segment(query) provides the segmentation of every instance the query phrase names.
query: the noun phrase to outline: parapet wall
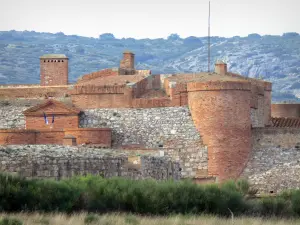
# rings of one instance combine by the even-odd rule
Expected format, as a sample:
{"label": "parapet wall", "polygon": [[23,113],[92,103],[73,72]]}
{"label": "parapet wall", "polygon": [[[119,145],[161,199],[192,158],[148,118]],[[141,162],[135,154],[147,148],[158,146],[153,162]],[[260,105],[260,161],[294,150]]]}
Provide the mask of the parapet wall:
{"label": "parapet wall", "polygon": [[114,69],[106,69],[98,71],[83,75],[78,81],[78,83],[80,83],[93,79],[101,77],[114,76],[116,76],[120,73],[119,72],[118,68]]}
{"label": "parapet wall", "polygon": [[142,179],[151,178],[161,180],[173,179],[177,180],[181,177],[179,164],[165,157],[141,156],[140,165],[135,166],[129,162],[126,154],[110,150],[101,150],[84,147],[66,147],[51,145],[37,145],[33,146],[12,146],[0,147],[0,172],[16,173],[24,177],[47,178],[58,179],[70,177],[76,175],[86,175],[88,174],[101,175],[105,177],[111,177],[115,176],[128,177],[132,179]]}
{"label": "parapet wall", "polygon": [[27,98],[38,98],[53,97],[58,98],[67,96],[69,91],[69,87],[68,85],[56,86],[47,86],[31,85],[27,86],[21,85],[16,86],[16,85],[12,86],[8,85],[6,86],[1,86],[0,89],[0,99],[6,99]]}
{"label": "parapet wall", "polygon": [[271,111],[272,117],[279,117],[296,118],[300,118],[300,104],[287,104],[284,103],[280,104],[272,104],[271,107]]}
{"label": "parapet wall", "polygon": [[241,177],[247,178],[252,186],[259,189],[260,192],[270,193],[274,192],[275,193],[287,189],[298,189],[300,185],[300,168],[299,164],[300,158],[300,130],[291,128],[257,128],[252,131],[253,137],[253,148],[250,159]]}

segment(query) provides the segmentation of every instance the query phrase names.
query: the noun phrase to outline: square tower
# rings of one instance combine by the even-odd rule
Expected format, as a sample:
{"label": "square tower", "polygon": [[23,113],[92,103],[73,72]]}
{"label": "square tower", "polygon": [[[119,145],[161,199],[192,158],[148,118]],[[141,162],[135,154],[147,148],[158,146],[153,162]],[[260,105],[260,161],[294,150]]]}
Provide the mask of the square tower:
{"label": "square tower", "polygon": [[40,57],[40,82],[41,86],[48,86],[67,85],[68,83],[68,58],[63,54],[47,54]]}
{"label": "square tower", "polygon": [[129,51],[125,51],[123,54],[123,59],[121,60],[120,67],[121,69],[134,70],[134,53],[133,53]]}

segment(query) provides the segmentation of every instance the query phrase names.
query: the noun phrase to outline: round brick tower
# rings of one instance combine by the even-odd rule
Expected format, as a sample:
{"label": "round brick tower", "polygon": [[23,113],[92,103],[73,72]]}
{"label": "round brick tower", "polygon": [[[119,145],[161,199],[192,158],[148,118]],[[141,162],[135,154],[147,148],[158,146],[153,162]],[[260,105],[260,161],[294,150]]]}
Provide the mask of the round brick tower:
{"label": "round brick tower", "polygon": [[188,83],[188,95],[189,105],[194,122],[203,139],[204,144],[208,146],[208,174],[212,176],[216,176],[218,181],[223,181],[232,178],[237,178],[243,170],[251,151],[251,127],[250,110],[251,84],[247,81],[233,81],[215,80],[217,81],[197,82]]}

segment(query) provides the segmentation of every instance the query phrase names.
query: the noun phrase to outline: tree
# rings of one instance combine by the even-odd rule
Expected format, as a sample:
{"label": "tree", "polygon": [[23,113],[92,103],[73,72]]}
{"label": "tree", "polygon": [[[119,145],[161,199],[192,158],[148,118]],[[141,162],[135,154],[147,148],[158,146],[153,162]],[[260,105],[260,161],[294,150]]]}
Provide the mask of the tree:
{"label": "tree", "polygon": [[111,40],[115,39],[115,36],[111,33],[104,33],[100,35],[99,34],[99,39],[104,40]]}
{"label": "tree", "polygon": [[170,34],[167,39],[167,40],[174,41],[181,39],[179,35],[175,33],[174,34]]}

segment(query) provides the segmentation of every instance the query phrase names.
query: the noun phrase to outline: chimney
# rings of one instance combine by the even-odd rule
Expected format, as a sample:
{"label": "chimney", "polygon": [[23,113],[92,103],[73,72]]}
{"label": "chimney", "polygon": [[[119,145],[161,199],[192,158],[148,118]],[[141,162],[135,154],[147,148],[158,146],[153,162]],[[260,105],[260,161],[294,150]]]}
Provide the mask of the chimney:
{"label": "chimney", "polygon": [[123,54],[123,58],[120,63],[120,67],[121,69],[130,70],[134,70],[134,55],[133,53],[129,51],[125,51]]}
{"label": "chimney", "polygon": [[216,64],[215,62],[215,73],[222,75],[225,75],[227,72],[227,64],[220,60],[217,60]]}

